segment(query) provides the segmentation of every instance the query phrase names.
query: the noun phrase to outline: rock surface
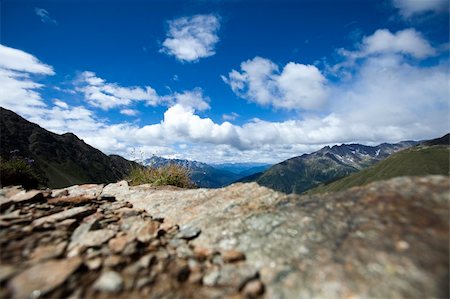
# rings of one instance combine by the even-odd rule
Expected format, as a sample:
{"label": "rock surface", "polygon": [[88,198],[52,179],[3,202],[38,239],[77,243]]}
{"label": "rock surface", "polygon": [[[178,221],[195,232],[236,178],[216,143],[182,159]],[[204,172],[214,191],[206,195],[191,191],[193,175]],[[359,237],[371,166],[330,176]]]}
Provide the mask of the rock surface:
{"label": "rock surface", "polygon": [[16,188],[5,188],[0,191],[1,210],[0,221],[0,298],[50,297],[93,298],[243,298],[410,298],[448,297],[449,227],[449,178],[441,176],[423,177],[404,177],[371,184],[339,193],[307,196],[287,195],[253,184],[237,184],[221,189],[201,189],[189,190],[143,186],[131,187],[125,182],[107,185],[81,185],[39,194],[39,200],[11,200],[17,193],[22,198],[35,198],[37,192],[25,194]]}
{"label": "rock surface", "polygon": [[31,297],[38,298],[38,297],[46,294],[62,284],[81,264],[81,259],[78,257],[62,260],[53,260],[36,265],[24,271],[10,281],[9,285],[12,290],[15,297],[18,298],[27,298]]}

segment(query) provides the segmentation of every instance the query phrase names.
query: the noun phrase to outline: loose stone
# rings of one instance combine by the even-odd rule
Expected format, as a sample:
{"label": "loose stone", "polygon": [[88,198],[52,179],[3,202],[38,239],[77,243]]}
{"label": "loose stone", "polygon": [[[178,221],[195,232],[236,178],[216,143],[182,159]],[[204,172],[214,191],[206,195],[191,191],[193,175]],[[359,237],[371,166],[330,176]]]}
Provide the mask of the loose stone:
{"label": "loose stone", "polygon": [[114,271],[106,271],[101,274],[101,275],[96,281],[93,286],[94,289],[99,291],[106,292],[115,293],[120,292],[123,288],[123,280],[119,273],[118,273]]}

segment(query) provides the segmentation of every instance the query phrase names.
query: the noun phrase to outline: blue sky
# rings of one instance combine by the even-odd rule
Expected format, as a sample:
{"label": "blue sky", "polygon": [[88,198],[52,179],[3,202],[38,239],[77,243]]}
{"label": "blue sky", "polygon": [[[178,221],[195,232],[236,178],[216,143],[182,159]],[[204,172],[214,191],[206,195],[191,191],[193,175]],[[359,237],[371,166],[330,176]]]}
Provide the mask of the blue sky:
{"label": "blue sky", "polygon": [[205,162],[275,162],[316,150],[325,145],[352,142],[371,144],[438,137],[449,131],[449,5],[447,0],[321,1],[14,1],[3,0],[1,4],[0,105],[56,133],[73,132],[88,143],[107,153],[114,153],[129,157],[157,155],[198,160]]}

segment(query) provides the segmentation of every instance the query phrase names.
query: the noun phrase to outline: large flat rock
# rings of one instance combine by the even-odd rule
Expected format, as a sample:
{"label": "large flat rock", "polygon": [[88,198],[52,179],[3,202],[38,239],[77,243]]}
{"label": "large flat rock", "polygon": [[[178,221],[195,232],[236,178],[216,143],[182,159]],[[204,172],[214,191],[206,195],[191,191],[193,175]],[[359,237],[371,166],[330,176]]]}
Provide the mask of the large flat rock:
{"label": "large flat rock", "polygon": [[37,191],[25,192],[19,188],[0,189],[2,208],[0,215],[0,298],[20,298],[37,297],[82,299],[131,298],[333,298],[448,298],[449,256],[449,178],[442,176],[403,177],[348,190],[340,193],[304,196],[282,194],[255,184],[237,184],[221,189],[196,189],[186,190],[174,187],[130,186],[124,181],[108,185],[84,185],[46,192]]}
{"label": "large flat rock", "polygon": [[258,270],[266,289],[267,298],[415,298],[448,297],[449,211],[449,178],[441,176],[423,177],[404,177],[376,183],[335,194],[307,196],[285,195],[254,184],[236,184],[222,189],[162,190],[147,186],[129,187],[123,182],[106,186],[104,190],[118,199],[130,202],[135,209],[143,209],[155,218],[200,230],[200,235],[191,242],[196,246],[218,250],[237,249],[245,254],[247,264]]}

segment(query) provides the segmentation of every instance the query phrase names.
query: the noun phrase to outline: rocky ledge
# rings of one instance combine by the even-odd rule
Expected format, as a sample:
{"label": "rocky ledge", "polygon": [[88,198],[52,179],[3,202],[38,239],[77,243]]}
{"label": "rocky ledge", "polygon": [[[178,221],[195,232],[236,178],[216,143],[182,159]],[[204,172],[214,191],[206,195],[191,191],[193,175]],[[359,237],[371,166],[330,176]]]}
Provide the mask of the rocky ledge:
{"label": "rocky ledge", "polygon": [[287,195],[253,184],[237,184],[221,189],[201,189],[185,190],[172,187],[157,188],[147,185],[130,187],[125,181],[108,185],[85,185],[56,190],[33,190],[26,192],[17,187],[5,188],[0,190],[0,270],[1,298],[246,298],[413,298],[448,297],[449,266],[449,178],[441,176],[397,178],[338,193],[307,196]]}

